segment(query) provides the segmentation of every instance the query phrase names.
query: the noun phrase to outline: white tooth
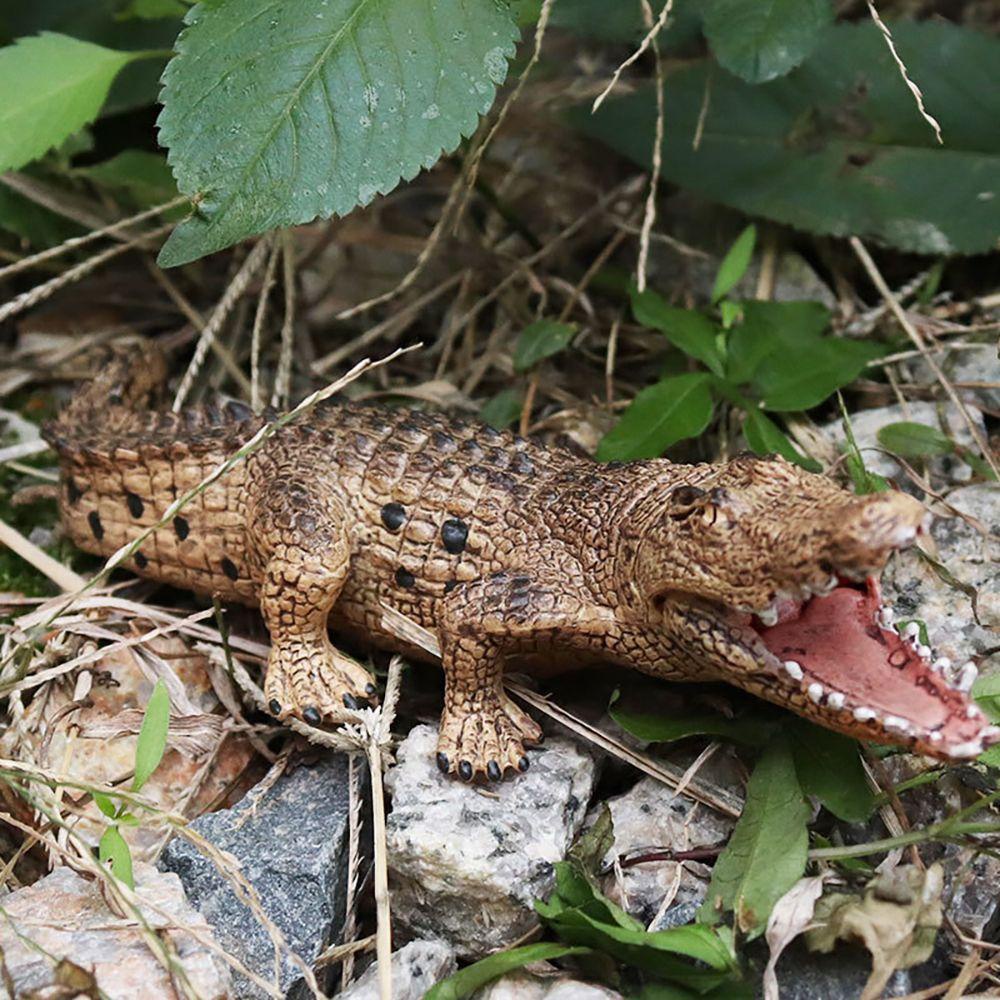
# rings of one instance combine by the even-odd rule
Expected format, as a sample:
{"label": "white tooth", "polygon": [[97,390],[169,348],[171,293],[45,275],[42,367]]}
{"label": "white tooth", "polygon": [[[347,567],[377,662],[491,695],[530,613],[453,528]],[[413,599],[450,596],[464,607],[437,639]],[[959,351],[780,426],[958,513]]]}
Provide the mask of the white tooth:
{"label": "white tooth", "polygon": [[942,657],[932,662],[932,669],[938,672],[944,672],[950,669],[952,664],[950,659],[947,657]]}
{"label": "white tooth", "polygon": [[980,737],[983,740],[996,741],[1000,736],[1000,726],[990,725],[981,730]]}
{"label": "white tooth", "polygon": [[976,705],[969,704],[966,710],[966,717],[970,719],[976,718],[981,715],[980,711]]}
{"label": "white tooth", "polygon": [[878,619],[879,623],[883,628],[887,629],[891,627],[894,621],[894,609],[890,606],[882,606],[878,612]]}
{"label": "white tooth", "polygon": [[920,627],[918,623],[914,621],[910,621],[905,626],[903,630],[902,635],[907,638],[912,638],[918,636],[920,631]]}
{"label": "white tooth", "polygon": [[971,758],[977,756],[982,752],[983,748],[981,739],[977,739],[953,745],[948,752],[955,757]]}
{"label": "white tooth", "polygon": [[942,739],[942,734],[937,731],[932,731],[927,735],[931,742],[936,743],[940,743]]}
{"label": "white tooth", "polygon": [[840,692],[833,692],[828,695],[827,702],[828,706],[834,709],[838,710],[844,707],[846,699],[844,694]]}
{"label": "white tooth", "polygon": [[764,626],[769,627],[776,625],[778,618],[777,608],[773,606],[757,613],[757,616]]}
{"label": "white tooth", "polygon": [[784,661],[783,666],[786,672],[795,680],[802,680],[804,675],[802,667],[796,661],[788,660],[789,661]]}
{"label": "white tooth", "polygon": [[808,686],[807,691],[808,696],[814,703],[819,704],[823,698],[824,690],[822,685],[816,682],[813,682]]}
{"label": "white tooth", "polygon": [[853,715],[856,720],[863,722],[872,720],[876,718],[878,713],[873,709],[866,707],[859,707],[854,710]]}
{"label": "white tooth", "polygon": [[968,662],[961,668],[956,677],[955,686],[958,690],[965,692],[969,691],[974,683],[978,676],[978,669],[974,663]]}
{"label": "white tooth", "polygon": [[932,655],[932,650],[927,646],[918,644],[915,648],[918,655],[925,660],[930,660]]}
{"label": "white tooth", "polygon": [[911,728],[911,724],[903,718],[889,715],[883,719],[883,724],[887,729],[905,732],[909,732]]}

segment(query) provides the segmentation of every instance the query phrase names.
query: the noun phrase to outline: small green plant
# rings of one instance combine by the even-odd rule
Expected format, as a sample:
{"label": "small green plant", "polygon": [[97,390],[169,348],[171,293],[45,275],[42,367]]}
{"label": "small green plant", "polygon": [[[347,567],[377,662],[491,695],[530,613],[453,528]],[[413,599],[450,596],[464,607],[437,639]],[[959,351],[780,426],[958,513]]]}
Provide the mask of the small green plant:
{"label": "small green plant", "polygon": [[776,452],[806,468],[817,469],[816,463],[801,455],[771,415],[805,410],[821,403],[840,387],[852,381],[883,349],[877,344],[824,336],[830,317],[825,307],[813,302],[738,301],[729,297],[750,264],[755,238],[753,225],[740,235],[720,265],[708,310],[680,309],[667,304],[657,292],[632,290],[632,311],[637,323],[662,332],[669,344],[696,365],[698,370],[667,374],[638,394],[617,425],[602,439],[597,456],[605,461],[656,457],[677,442],[702,433],[722,406],[734,406],[743,412],[742,430],[750,447],[758,454]]}
{"label": "small green plant", "polygon": [[[138,794],[159,765],[166,748],[170,713],[169,695],[162,680],[158,680],[147,704],[136,746],[134,773],[130,791]],[[111,868],[115,876],[130,887],[134,888],[132,857],[127,843],[120,830],[121,826],[137,826],[140,820],[128,810],[125,802],[111,794],[94,792],[94,801],[109,821],[100,840],[98,850],[100,861]]]}

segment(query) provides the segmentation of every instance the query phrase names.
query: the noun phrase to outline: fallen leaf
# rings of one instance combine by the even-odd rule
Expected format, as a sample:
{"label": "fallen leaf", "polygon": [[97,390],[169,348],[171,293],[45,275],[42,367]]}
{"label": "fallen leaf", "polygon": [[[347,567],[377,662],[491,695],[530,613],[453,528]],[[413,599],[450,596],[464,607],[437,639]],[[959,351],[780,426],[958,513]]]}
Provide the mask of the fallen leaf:
{"label": "fallen leaf", "polygon": [[781,955],[790,942],[804,931],[812,921],[816,902],[822,894],[824,883],[831,877],[826,873],[817,876],[802,878],[776,902],[767,923],[766,940],[771,954],[763,975],[764,1000],[779,1000],[779,988],[775,969]]}

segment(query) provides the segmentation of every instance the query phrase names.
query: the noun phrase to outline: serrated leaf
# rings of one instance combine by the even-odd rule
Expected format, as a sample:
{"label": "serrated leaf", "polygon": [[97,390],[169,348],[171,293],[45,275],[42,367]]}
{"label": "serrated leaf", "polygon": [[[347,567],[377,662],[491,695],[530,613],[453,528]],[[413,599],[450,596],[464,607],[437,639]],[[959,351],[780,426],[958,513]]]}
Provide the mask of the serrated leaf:
{"label": "serrated leaf", "polygon": [[595,455],[600,461],[646,458],[656,457],[677,441],[701,434],[711,419],[714,404],[708,386],[710,376],[706,373],[687,373],[666,378],[639,392],[616,426],[603,437]]}
{"label": "serrated leaf", "polygon": [[134,53],[116,51],[66,36],[48,32],[37,36],[19,39],[14,45],[0,49],[0,173],[23,166],[55,147],[96,118],[119,71],[136,57]]}
{"label": "serrated leaf", "polygon": [[724,257],[717,274],[712,291],[712,302],[717,303],[735,287],[744,275],[751,261],[756,239],[756,226],[750,225],[743,230]]}
{"label": "serrated leaf", "polygon": [[699,920],[710,923],[719,922],[724,911],[734,911],[736,927],[751,939],[763,932],[773,904],[800,879],[805,869],[808,845],[807,822],[811,811],[802,796],[791,754],[784,740],[776,740],[764,750],[748,783],[745,807],[726,848],[715,863],[706,899],[699,911]]}
{"label": "serrated leaf", "polygon": [[[931,130],[921,118],[878,29],[870,23],[840,24],[827,28],[810,58],[786,77],[755,86],[724,73],[712,75],[709,106],[697,146],[693,144],[711,70],[710,61],[671,73],[664,86],[666,128],[662,171],[665,179],[726,205],[813,232],[842,236],[856,235],[909,251],[931,254],[980,253],[996,249],[1000,223],[1000,128],[1000,89],[995,84],[995,67],[1000,61],[1000,39],[940,21],[892,23],[897,50],[923,91],[926,105],[941,122],[946,145],[938,147]],[[655,94],[649,89],[606,102],[596,116],[581,108],[573,122],[648,168],[656,119]]]}
{"label": "serrated leaf", "polygon": [[473,132],[505,77],[519,31],[508,8],[491,0],[333,0],[325,6],[310,0],[244,0],[238,3],[203,2],[191,9],[164,78],[163,109],[157,124],[180,190],[200,201],[195,214],[176,228],[159,255],[161,266],[176,266],[270,229],[348,213],[430,166]]}
{"label": "serrated leaf", "polygon": [[638,323],[661,331],[673,345],[688,355],[700,361],[717,375],[723,376],[723,365],[716,341],[718,331],[714,323],[700,312],[677,308],[669,305],[656,293],[650,290],[640,292],[634,288],[631,295],[633,314]]}
{"label": "serrated leaf", "polygon": [[100,861],[109,866],[116,877],[134,890],[134,879],[131,853],[127,843],[116,826],[112,825],[106,828],[99,842],[98,851]]}
{"label": "serrated leaf", "polygon": [[801,719],[793,718],[786,730],[790,737],[797,775],[802,791],[819,799],[826,808],[840,819],[849,822],[863,822],[869,818],[874,809],[874,796],[868,784],[855,740],[816,726]]}
{"label": "serrated leaf", "polygon": [[772,352],[759,366],[753,381],[754,388],[768,410],[779,412],[806,410],[821,403],[839,388],[853,381],[867,365],[884,351],[879,344],[828,337],[820,340],[805,341],[795,349],[788,349]]}
{"label": "serrated leaf", "polygon": [[822,31],[832,20],[831,0],[710,0],[706,8],[704,20],[705,36],[720,65],[750,83],[762,83],[785,74],[804,61],[820,41]]}
{"label": "serrated leaf", "polygon": [[931,426],[915,422],[903,421],[882,426],[876,434],[881,445],[888,450],[900,456],[914,458],[930,457],[951,454],[955,449],[955,443],[939,430]]}
{"label": "serrated leaf", "polygon": [[523,404],[523,395],[519,390],[511,389],[505,389],[496,394],[481,407],[479,417],[485,423],[499,430],[505,429],[517,420],[522,410]]}
{"label": "serrated leaf", "polygon": [[532,323],[522,331],[515,346],[513,362],[516,371],[525,372],[539,362],[558,353],[568,346],[578,329],[575,324],[562,323],[554,320],[542,319]]}
{"label": "serrated leaf", "polygon": [[743,425],[743,432],[749,446],[758,456],[776,453],[810,471],[818,472],[822,470],[818,462],[803,455],[798,451],[785,433],[762,410],[750,409],[746,413]]}
{"label": "serrated leaf", "polygon": [[167,690],[162,680],[158,680],[148,701],[136,746],[135,765],[132,789],[138,793],[160,763],[166,748],[170,711],[170,702]]}

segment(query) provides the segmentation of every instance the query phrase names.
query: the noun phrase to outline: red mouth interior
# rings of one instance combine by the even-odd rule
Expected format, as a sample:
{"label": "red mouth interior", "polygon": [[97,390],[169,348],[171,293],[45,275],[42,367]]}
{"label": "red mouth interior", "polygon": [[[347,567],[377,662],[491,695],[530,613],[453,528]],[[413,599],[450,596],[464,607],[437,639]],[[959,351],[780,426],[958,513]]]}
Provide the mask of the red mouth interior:
{"label": "red mouth interior", "polygon": [[805,602],[784,602],[779,608],[779,624],[766,628],[755,618],[753,626],[769,651],[782,661],[795,660],[806,674],[804,683],[820,682],[825,692],[843,692],[848,708],[863,706],[906,719],[923,729],[935,729],[945,723],[956,693],[894,629],[881,628],[876,617],[881,605],[877,581],[870,577],[866,586],[842,580],[828,596],[814,597]]}

